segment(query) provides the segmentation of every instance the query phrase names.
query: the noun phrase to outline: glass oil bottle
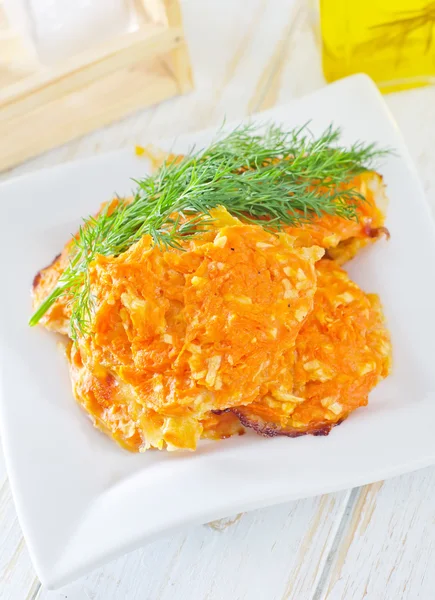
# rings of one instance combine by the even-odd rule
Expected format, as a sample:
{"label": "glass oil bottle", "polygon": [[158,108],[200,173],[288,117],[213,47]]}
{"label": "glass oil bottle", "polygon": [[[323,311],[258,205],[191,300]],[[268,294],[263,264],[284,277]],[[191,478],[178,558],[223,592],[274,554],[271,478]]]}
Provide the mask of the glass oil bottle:
{"label": "glass oil bottle", "polygon": [[372,77],[383,92],[395,91],[435,83],[435,0],[320,0],[320,25],[323,71],[328,82],[355,73],[364,72]]}

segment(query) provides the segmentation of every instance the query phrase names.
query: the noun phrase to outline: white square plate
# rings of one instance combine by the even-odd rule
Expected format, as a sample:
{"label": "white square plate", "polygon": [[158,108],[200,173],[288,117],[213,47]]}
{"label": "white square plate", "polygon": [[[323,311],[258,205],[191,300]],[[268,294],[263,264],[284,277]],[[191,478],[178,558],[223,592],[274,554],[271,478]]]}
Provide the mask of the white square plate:
{"label": "white square plate", "polygon": [[[7,466],[20,521],[39,577],[49,587],[59,586],[103,562],[173,528],[206,521],[266,505],[367,483],[435,463],[435,311],[435,282],[432,274],[435,261],[434,227],[418,178],[402,139],[376,87],[366,76],[353,76],[289,105],[270,110],[259,117],[293,126],[312,120],[311,129],[318,133],[331,122],[342,127],[344,143],[362,140],[395,148],[397,154],[386,159],[383,170],[390,200],[387,224],[392,234],[391,242],[381,241],[355,259],[348,269],[365,290],[380,293],[394,344],[394,373],[373,392],[367,409],[360,409],[327,437],[313,437],[265,439],[254,435],[200,445],[196,453],[149,452],[138,455],[127,453],[94,429],[73,398],[64,357],[58,350],[55,337],[41,328],[31,329],[26,324],[31,311],[29,291],[33,275],[55,256],[81,220],[115,192],[126,194],[134,187],[130,179],[142,176],[148,164],[127,150],[38,172],[1,185],[0,260],[3,288],[0,297],[0,323],[1,381],[0,420]],[[204,132],[157,145],[184,152],[194,142],[202,147],[214,133]]]}

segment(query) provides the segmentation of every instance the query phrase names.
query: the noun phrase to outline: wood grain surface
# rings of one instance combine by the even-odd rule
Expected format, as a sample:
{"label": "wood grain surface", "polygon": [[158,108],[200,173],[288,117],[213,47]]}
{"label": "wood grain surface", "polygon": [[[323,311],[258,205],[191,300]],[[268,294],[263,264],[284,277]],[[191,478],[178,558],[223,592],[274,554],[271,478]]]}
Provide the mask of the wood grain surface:
{"label": "wood grain surface", "polygon": [[[0,600],[363,600],[435,600],[435,467],[364,487],[260,510],[189,530],[155,542],[116,560],[58,591],[49,592],[41,587],[32,567],[15,513],[3,462],[0,456]],[[184,0],[182,4],[186,34],[192,58],[196,90],[189,95],[171,100],[41,156],[5,175],[1,179],[69,160],[199,129],[289,101],[324,85],[318,51],[302,2],[285,0]],[[403,133],[418,168],[431,207],[435,210],[435,87],[386,96],[387,101]]]}

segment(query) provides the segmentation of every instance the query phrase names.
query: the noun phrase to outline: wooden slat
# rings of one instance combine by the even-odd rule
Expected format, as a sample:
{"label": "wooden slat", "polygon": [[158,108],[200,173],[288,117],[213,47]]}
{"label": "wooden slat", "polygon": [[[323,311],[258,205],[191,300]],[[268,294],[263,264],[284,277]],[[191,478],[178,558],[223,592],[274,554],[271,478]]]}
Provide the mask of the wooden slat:
{"label": "wooden slat", "polygon": [[[99,47],[80,55],[70,58],[56,68],[41,67],[29,75],[24,69],[16,70],[20,62],[16,49],[22,46],[18,38],[0,32],[0,51],[5,55],[6,65],[0,65],[0,171],[5,170],[35,155],[62,144],[121,118],[133,111],[186,91],[192,87],[189,60],[180,19],[176,13],[175,5],[170,4],[172,27],[167,25],[144,24],[137,31],[119,36]],[[167,68],[167,61],[172,65],[172,70]]]}
{"label": "wooden slat", "polygon": [[145,30],[130,34],[112,46],[102,54],[96,53],[95,57],[88,56],[85,64],[82,57],[74,57],[60,67],[53,69],[43,69],[35,75],[0,92],[0,121],[6,121],[28,110],[33,110],[45,103],[60,99],[65,95],[83,87],[111,73],[127,68],[148,58],[152,59],[156,55],[169,51],[182,43],[184,39],[182,30],[178,28],[165,28],[153,26]]}
{"label": "wooden slat", "polygon": [[[180,93],[184,93],[192,88],[193,84],[191,65],[187,44],[183,43],[170,52],[170,58],[167,63],[177,82]],[[164,4],[168,25],[172,28],[183,29],[182,17],[180,4],[178,0],[164,0]]]}
{"label": "wooden slat", "polygon": [[6,474],[2,451],[0,442],[0,563],[0,599],[9,600],[25,599],[31,589],[37,590],[38,581],[34,572],[17,519]]}
{"label": "wooden slat", "polygon": [[348,522],[341,542],[333,559],[320,597],[325,600],[360,600],[364,598],[391,598],[405,600],[434,598],[435,580],[435,504],[432,500],[435,496],[435,468],[429,468],[422,471],[365,487],[360,490],[357,502]]}
{"label": "wooden slat", "polygon": [[163,4],[162,0],[133,0],[134,6],[137,12],[140,16],[144,15],[146,21],[149,22],[160,25],[168,25],[168,21],[164,4]]}
{"label": "wooden slat", "polygon": [[[6,122],[0,123],[0,136],[3,141],[0,145],[0,170],[8,168],[46,150],[60,145],[110,123],[143,106],[151,105],[178,93],[178,86],[173,77],[156,61],[150,64],[146,63],[138,64],[133,68],[112,73],[86,86],[22,114]],[[109,97],[110,103],[104,100]]]}

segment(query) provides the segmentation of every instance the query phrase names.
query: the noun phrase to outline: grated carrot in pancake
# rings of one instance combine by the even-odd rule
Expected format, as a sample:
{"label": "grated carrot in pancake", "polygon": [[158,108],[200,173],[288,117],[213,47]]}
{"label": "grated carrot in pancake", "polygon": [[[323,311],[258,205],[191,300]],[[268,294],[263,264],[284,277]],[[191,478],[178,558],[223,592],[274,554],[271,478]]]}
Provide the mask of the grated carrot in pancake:
{"label": "grated carrot in pancake", "polygon": [[194,449],[204,429],[202,422],[210,412],[252,402],[257,396],[282,385],[290,374],[282,357],[292,349],[301,326],[312,308],[316,282],[315,263],[324,252],[318,247],[294,248],[294,238],[284,233],[275,236],[259,226],[243,224],[221,208],[211,212],[214,220],[207,232],[184,243],[184,250],[160,251],[147,235],[119,257],[98,257],[90,267],[92,293],[96,301],[90,332],[79,337],[71,352],[71,366],[74,391],[77,399],[95,418],[96,424],[111,432],[116,440],[139,449],[150,447],[185,448]]}
{"label": "grated carrot in pancake", "polygon": [[304,246],[317,245],[326,249],[328,257],[335,259],[338,264],[343,264],[355,256],[361,248],[376,241],[381,234],[389,235],[384,226],[385,219],[386,199],[385,188],[381,176],[377,173],[370,170],[356,177],[346,184],[340,187],[345,188],[353,188],[360,193],[363,199],[357,201],[357,210],[358,220],[345,219],[335,215],[323,215],[319,217],[314,217],[302,226],[296,227],[286,227],[285,231],[297,238],[300,244]]}
{"label": "grated carrot in pancake", "polygon": [[333,260],[322,259],[316,266],[318,277],[313,309],[303,325],[296,340],[295,353],[287,355],[288,368],[293,374],[292,386],[277,393],[267,394],[248,406],[234,409],[243,424],[267,436],[283,435],[296,436],[311,433],[319,435],[327,434],[333,426],[341,422],[355,409],[367,405],[369,392],[389,373],[391,365],[391,343],[384,321],[379,299],[376,295],[365,294]]}

